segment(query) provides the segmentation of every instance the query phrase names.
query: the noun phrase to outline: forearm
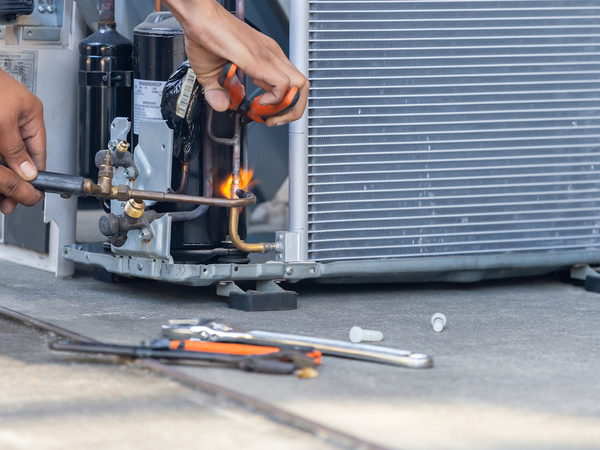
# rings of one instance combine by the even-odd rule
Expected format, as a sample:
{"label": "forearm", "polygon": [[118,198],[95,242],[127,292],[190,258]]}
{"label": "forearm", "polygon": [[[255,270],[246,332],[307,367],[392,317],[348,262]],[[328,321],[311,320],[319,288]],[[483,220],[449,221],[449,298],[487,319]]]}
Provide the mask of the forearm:
{"label": "forearm", "polygon": [[163,2],[179,21],[185,33],[189,38],[198,39],[201,30],[213,23],[220,18],[223,12],[228,13],[216,0],[164,0]]}

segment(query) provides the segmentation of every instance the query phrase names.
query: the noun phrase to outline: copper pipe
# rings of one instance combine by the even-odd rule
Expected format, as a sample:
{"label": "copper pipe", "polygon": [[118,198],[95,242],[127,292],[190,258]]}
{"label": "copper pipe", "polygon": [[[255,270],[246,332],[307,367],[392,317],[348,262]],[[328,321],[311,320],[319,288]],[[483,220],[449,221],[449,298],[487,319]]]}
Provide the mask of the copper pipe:
{"label": "copper pipe", "polygon": [[186,188],[187,186],[188,179],[189,173],[189,167],[190,163],[185,161],[182,165],[181,179],[180,184],[175,194],[182,194]]}
{"label": "copper pipe", "polygon": [[256,198],[253,194],[248,192],[246,197],[241,199],[233,199],[211,198],[179,194],[175,194],[152,191],[138,190],[133,189],[127,194],[129,198],[137,200],[143,200],[163,202],[185,203],[203,205],[234,208],[251,206],[256,203]]}
{"label": "copper pipe", "polygon": [[160,0],[155,0],[155,11],[158,12],[162,11],[163,9],[162,1]]}
{"label": "copper pipe", "polygon": [[99,0],[99,26],[104,26],[115,27],[115,0]]}
{"label": "copper pipe", "polygon": [[250,244],[243,241],[240,237],[238,232],[239,222],[239,208],[230,208],[229,233],[229,237],[233,245],[239,250],[245,253],[262,253],[276,251],[275,243],[262,243]]}

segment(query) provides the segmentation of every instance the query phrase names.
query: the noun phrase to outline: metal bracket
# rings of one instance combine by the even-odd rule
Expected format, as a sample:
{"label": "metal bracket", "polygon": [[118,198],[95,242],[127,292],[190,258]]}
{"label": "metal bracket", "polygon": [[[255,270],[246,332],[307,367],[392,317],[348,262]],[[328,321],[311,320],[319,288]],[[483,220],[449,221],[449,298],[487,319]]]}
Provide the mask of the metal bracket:
{"label": "metal bracket", "polygon": [[276,260],[284,262],[297,262],[301,260],[301,255],[300,234],[295,232],[287,231],[278,231],[276,234],[276,252],[277,250]]}
{"label": "metal bracket", "polygon": [[61,27],[23,27],[22,36],[23,41],[51,41],[53,42],[60,41],[61,35]]}
{"label": "metal bracket", "polygon": [[126,140],[129,132],[131,128],[131,122],[127,118],[121,117],[116,117],[112,122],[110,128],[110,132],[111,140]]}
{"label": "metal bracket", "polygon": [[231,281],[221,281],[217,283],[217,288],[216,292],[218,296],[229,297],[230,292],[245,293],[235,282]]}
{"label": "metal bracket", "polygon": [[578,265],[580,266],[575,266],[571,268],[570,277],[576,280],[585,281],[587,277],[600,278],[600,274],[588,265]]}
{"label": "metal bracket", "polygon": [[275,280],[257,280],[257,285],[256,290],[260,292],[269,293],[282,293],[286,291],[277,284]]}
{"label": "metal bracket", "polygon": [[115,255],[144,257],[164,261],[168,263],[173,263],[173,259],[170,254],[171,230],[171,216],[166,215],[152,222],[150,232],[154,237],[150,240],[146,240],[143,231],[135,230],[129,231],[127,235],[127,240],[122,247],[111,246],[111,250]]}

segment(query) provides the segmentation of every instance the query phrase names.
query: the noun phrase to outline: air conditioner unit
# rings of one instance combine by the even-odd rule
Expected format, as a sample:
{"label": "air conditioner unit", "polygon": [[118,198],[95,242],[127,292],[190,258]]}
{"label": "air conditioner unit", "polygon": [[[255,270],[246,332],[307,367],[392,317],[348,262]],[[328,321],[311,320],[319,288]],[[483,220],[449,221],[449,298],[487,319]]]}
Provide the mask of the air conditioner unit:
{"label": "air conditioner unit", "polygon": [[[110,254],[95,254],[75,245],[65,248],[64,257],[72,261],[98,266],[115,273],[201,286],[220,281],[226,294],[237,279],[258,281],[314,279],[335,282],[394,281],[465,281],[546,273],[577,264],[600,263],[600,153],[600,1],[447,1],[291,0],[290,60],[311,79],[308,110],[302,119],[290,125],[290,228],[275,235],[276,260],[259,263],[181,263],[169,255],[170,223],[166,215],[154,232],[156,241],[145,247],[134,234],[130,245]],[[152,136],[148,145],[162,140]],[[156,134],[161,127],[150,127]]]}

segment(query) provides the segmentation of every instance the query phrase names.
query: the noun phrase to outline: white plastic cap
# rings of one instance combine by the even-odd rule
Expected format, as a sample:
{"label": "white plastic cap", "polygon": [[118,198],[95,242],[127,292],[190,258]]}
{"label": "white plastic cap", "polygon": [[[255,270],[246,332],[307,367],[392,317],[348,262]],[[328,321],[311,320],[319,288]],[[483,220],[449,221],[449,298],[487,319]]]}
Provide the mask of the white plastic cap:
{"label": "white plastic cap", "polygon": [[359,343],[362,341],[368,341],[375,342],[383,340],[383,333],[379,331],[371,330],[363,330],[361,327],[355,326],[351,328],[349,334],[349,338],[351,342],[355,343]]}
{"label": "white plastic cap", "polygon": [[434,331],[439,333],[443,330],[446,324],[446,316],[442,313],[436,313],[432,316],[431,321],[431,323]]}

